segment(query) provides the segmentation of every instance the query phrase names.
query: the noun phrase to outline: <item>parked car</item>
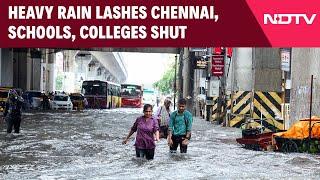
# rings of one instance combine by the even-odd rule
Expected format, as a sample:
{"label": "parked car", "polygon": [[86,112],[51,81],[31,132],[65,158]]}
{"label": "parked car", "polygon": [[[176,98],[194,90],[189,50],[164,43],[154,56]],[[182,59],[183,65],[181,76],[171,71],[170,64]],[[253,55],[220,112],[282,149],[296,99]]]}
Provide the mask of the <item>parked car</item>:
{"label": "parked car", "polygon": [[54,95],[53,99],[50,103],[51,109],[64,109],[71,110],[73,109],[73,105],[71,100],[69,96],[65,94],[56,94],[58,95]]}
{"label": "parked car", "polygon": [[86,99],[83,94],[79,93],[72,93],[69,95],[73,105],[73,109],[82,110],[87,107],[88,103]]}
{"label": "parked car", "polygon": [[0,112],[3,112],[5,107],[5,103],[6,103],[8,97],[8,93],[11,88],[5,87],[0,87]]}
{"label": "parked car", "polygon": [[41,108],[43,100],[43,93],[39,91],[38,91],[30,90],[32,91],[28,91],[24,92],[22,96],[25,102],[26,109],[37,109]]}

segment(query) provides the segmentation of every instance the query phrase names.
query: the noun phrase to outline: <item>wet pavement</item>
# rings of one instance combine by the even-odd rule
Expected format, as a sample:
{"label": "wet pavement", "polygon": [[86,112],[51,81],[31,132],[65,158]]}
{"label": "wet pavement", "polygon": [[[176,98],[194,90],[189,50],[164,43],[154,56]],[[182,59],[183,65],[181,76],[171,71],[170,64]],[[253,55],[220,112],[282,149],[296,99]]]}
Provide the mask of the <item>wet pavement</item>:
{"label": "wet pavement", "polygon": [[194,119],[192,138],[187,154],[183,155],[179,153],[170,156],[166,142],[163,138],[157,145],[155,159],[151,161],[147,161],[135,158],[134,138],[126,145],[121,144],[137,116],[141,115],[141,109],[116,109],[112,110],[89,110],[81,112],[74,111],[70,112],[48,112],[24,113],[21,131],[20,135],[6,136],[4,123],[1,119],[0,128],[0,179],[105,179],[228,179],[320,179],[320,156],[316,155],[293,153],[289,154],[246,150],[236,143],[235,138],[240,137],[241,133],[239,129],[215,126],[201,119]]}

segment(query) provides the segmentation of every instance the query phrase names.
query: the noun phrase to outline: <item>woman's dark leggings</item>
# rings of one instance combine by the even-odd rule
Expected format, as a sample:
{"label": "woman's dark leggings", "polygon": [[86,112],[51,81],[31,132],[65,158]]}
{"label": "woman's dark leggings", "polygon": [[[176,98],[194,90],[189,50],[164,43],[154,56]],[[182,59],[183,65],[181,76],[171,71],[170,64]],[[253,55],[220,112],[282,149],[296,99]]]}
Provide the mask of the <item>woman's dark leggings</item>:
{"label": "woman's dark leggings", "polygon": [[154,154],[155,150],[154,148],[152,149],[142,149],[136,148],[136,157],[146,158],[148,160],[152,160],[154,158]]}

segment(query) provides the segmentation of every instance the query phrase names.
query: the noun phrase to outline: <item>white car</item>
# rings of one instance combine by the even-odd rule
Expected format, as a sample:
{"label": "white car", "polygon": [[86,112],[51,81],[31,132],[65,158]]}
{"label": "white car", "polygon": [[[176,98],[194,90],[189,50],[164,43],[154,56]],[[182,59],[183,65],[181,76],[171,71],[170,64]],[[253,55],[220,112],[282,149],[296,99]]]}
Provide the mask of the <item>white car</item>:
{"label": "white car", "polygon": [[71,100],[69,96],[68,95],[60,94],[58,95],[54,95],[53,99],[50,104],[51,105],[51,109],[64,109],[71,110],[73,109],[73,105]]}

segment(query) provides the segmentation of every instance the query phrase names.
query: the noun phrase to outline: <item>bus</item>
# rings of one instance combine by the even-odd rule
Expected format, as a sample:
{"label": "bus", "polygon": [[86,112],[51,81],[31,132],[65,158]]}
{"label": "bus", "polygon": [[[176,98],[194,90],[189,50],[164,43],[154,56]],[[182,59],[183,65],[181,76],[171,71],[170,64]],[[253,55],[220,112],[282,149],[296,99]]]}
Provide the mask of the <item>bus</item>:
{"label": "bus", "polygon": [[121,86],[118,84],[110,82],[97,80],[87,80],[82,83],[82,87],[81,91],[85,98],[87,99],[88,103],[88,108],[101,109],[107,109],[116,108],[121,106],[120,89]]}
{"label": "bus", "polygon": [[143,89],[141,85],[129,84],[121,84],[121,107],[129,107],[140,108],[142,107],[142,103]]}
{"label": "bus", "polygon": [[120,108],[121,106],[121,85],[119,84],[114,83],[110,82],[106,82],[108,83],[108,91],[110,91],[109,95],[110,94],[112,95],[111,98],[111,108]]}
{"label": "bus", "polygon": [[156,92],[152,89],[144,89],[143,92],[143,104],[151,104],[154,108],[157,104],[157,97]]}

